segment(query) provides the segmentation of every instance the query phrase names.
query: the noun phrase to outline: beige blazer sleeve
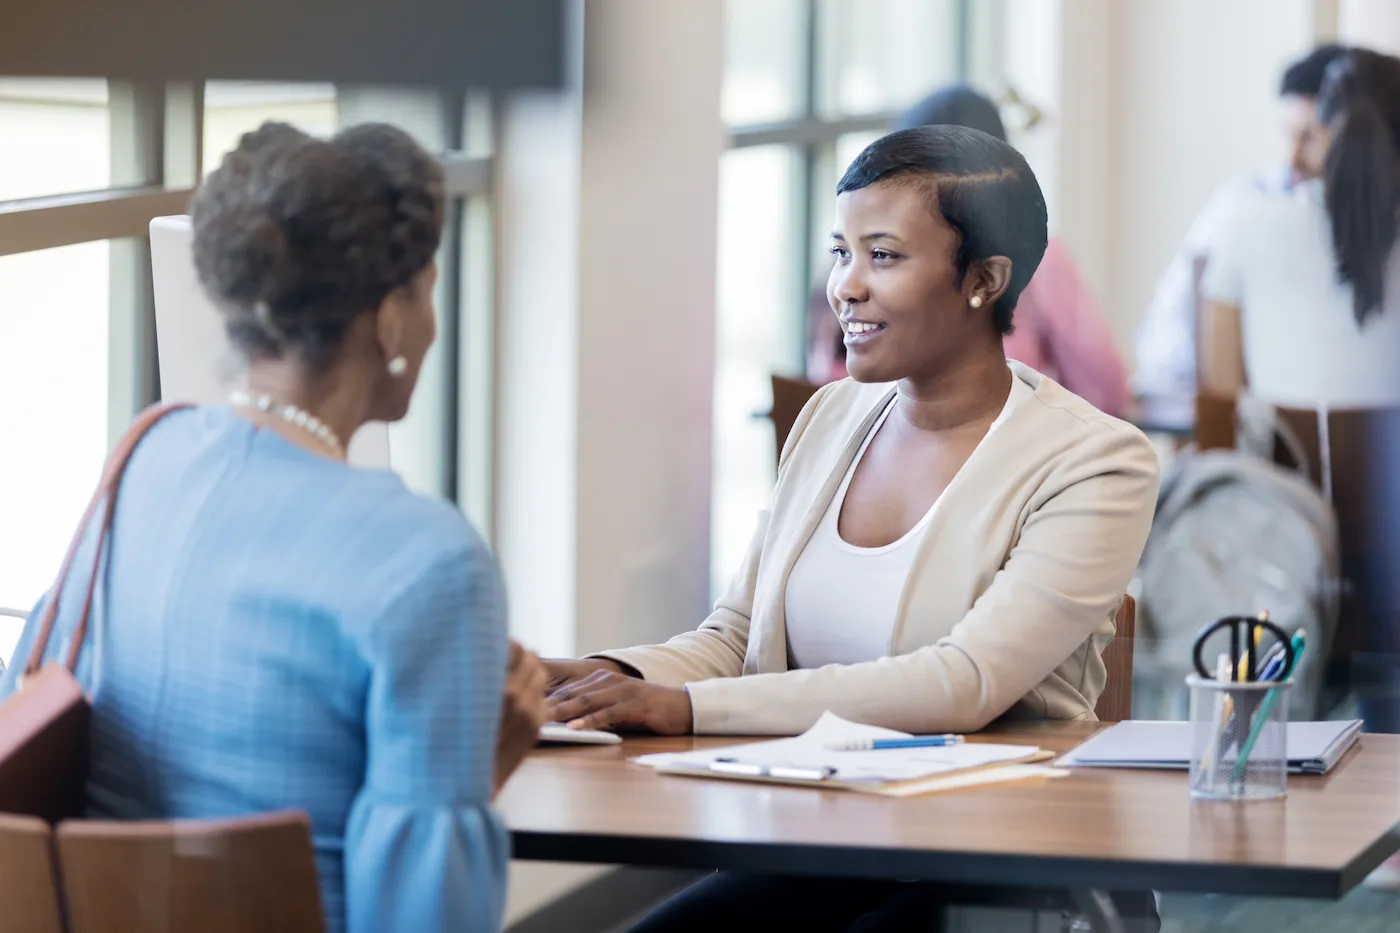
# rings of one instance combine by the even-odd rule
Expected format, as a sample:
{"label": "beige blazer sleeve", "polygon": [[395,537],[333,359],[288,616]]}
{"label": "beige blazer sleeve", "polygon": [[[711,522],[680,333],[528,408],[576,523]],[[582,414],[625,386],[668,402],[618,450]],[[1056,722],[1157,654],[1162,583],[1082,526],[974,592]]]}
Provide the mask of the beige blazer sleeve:
{"label": "beige blazer sleeve", "polygon": [[[1036,496],[1006,563],[947,637],[907,654],[854,664],[688,683],[697,734],[797,734],[810,727],[826,709],[854,721],[917,733],[970,732],[981,729],[1035,690],[1062,663],[1082,648],[1120,601],[1147,538],[1155,503],[1159,469],[1154,451],[1136,430],[1103,430],[1086,439]],[[914,580],[908,599],[915,606],[920,586],[939,586],[936,579]],[[1083,711],[1046,708],[1049,718],[1072,718]],[[926,579],[954,568],[925,568]]]}
{"label": "beige blazer sleeve", "polygon": [[[768,512],[759,515],[756,529],[743,562],[726,593],[717,603],[712,613],[697,630],[683,633],[660,645],[605,651],[589,657],[613,660],[634,668],[646,681],[677,687],[693,682],[722,678],[738,678],[743,672],[757,579],[768,527]],[[822,387],[804,407],[785,442],[779,465],[780,473],[832,386]]]}

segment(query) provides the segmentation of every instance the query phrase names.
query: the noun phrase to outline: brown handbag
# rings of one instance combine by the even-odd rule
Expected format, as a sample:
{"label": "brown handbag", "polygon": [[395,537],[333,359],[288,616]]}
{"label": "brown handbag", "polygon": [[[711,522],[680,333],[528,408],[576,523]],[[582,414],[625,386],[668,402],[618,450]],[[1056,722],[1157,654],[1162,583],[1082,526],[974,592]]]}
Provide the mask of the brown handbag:
{"label": "brown handbag", "polygon": [[[81,816],[85,807],[90,704],[74,674],[89,622],[97,580],[110,552],[110,537],[118,488],[129,459],[144,435],[167,414],[190,406],[182,404],[164,404],[147,409],[132,424],[109,457],[98,486],[78,526],[51,593],[43,620],[17,690],[0,704],[0,812],[32,815],[54,822],[66,817]],[[73,562],[89,525],[101,505],[104,511],[83,606],[68,647],[66,663],[42,663]]]}

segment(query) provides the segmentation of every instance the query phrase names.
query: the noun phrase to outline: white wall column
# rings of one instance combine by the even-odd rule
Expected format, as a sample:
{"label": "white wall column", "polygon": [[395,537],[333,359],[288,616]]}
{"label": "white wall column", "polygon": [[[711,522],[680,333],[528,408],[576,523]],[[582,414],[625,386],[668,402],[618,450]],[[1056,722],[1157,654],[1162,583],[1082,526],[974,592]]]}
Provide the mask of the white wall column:
{"label": "white wall column", "polygon": [[[569,92],[515,96],[503,106],[494,191],[499,220],[497,239],[497,479],[494,537],[509,589],[512,631],[526,644],[546,655],[573,655],[606,647],[659,640],[698,624],[707,612],[718,171],[724,136],[719,114],[724,5],[710,0],[575,0],[575,48],[584,51]],[[593,871],[519,863],[514,865],[508,919],[516,919],[592,877]]]}
{"label": "white wall column", "polygon": [[522,637],[549,653],[571,653],[664,637],[697,624],[706,612],[716,254],[718,162],[724,139],[719,113],[723,5],[703,0],[590,0],[580,8],[585,55],[576,88],[564,94],[518,96],[504,107],[496,193],[501,221],[498,250],[500,416],[496,538],[511,589],[513,626]]}
{"label": "white wall column", "polygon": [[1340,0],[1338,14],[1338,41],[1347,44],[1359,45],[1392,55],[1400,55],[1400,4],[1392,0]]}
{"label": "white wall column", "polygon": [[1121,285],[1122,257],[1118,255],[1124,237],[1124,219],[1120,211],[1122,186],[1127,170],[1122,124],[1128,103],[1123,76],[1131,50],[1125,46],[1125,30],[1131,4],[1066,0],[1062,6],[1058,117],[1059,211],[1058,233],[1069,246],[1084,275],[1103,304],[1121,344],[1125,339],[1120,316],[1114,313]]}

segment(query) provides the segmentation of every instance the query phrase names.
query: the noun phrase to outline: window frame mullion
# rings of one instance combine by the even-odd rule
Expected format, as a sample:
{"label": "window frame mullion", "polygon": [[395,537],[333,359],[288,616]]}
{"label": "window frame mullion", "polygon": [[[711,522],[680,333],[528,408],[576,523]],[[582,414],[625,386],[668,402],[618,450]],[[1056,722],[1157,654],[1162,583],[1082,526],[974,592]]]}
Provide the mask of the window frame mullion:
{"label": "window frame mullion", "polygon": [[[139,226],[109,243],[108,384],[108,448],[121,437],[135,414],[159,398],[159,376],[148,226],[151,212]],[[110,81],[109,86],[109,121],[113,178],[164,192],[166,180],[166,89],[163,83]]]}

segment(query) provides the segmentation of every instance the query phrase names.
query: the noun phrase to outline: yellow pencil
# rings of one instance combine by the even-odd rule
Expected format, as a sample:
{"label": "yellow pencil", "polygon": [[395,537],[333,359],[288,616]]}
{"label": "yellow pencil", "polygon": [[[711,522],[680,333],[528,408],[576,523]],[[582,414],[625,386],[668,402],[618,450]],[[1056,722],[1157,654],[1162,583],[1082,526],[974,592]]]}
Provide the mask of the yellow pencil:
{"label": "yellow pencil", "polygon": [[[1247,650],[1242,652],[1237,662],[1235,677],[1236,681],[1245,681],[1247,677],[1247,670],[1246,661],[1253,654],[1256,658],[1262,633],[1262,628],[1254,628],[1252,637],[1253,643],[1253,653]],[[1257,617],[1260,622],[1267,622],[1269,618],[1269,610],[1265,609],[1258,613]]]}
{"label": "yellow pencil", "polygon": [[[1218,729],[1222,737],[1233,711],[1233,697],[1226,692],[1221,703]],[[1245,650],[1233,665],[1236,681],[1244,681],[1246,677],[1246,660],[1251,653]],[[1254,652],[1257,655],[1262,629],[1257,627],[1253,632]],[[1221,663],[1217,665],[1217,680],[1223,674],[1228,675],[1232,665]],[[1204,759],[1203,769],[1209,769],[1213,749],[1207,748]],[[1257,617],[1260,622],[1268,621],[1270,612],[1267,608],[1258,613]],[[1228,655],[1221,655],[1222,663]]]}

